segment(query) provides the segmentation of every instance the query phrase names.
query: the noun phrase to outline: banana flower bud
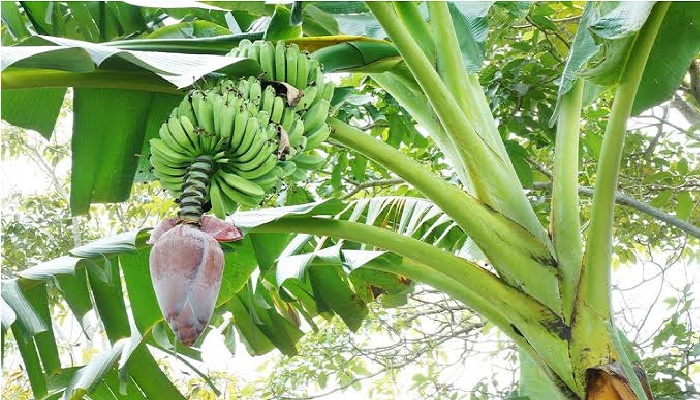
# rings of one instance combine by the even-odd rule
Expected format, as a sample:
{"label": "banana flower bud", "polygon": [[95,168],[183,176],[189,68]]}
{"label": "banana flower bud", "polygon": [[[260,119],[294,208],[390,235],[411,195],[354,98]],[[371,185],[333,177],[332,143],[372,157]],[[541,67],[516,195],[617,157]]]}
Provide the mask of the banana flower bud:
{"label": "banana flower bud", "polygon": [[191,346],[207,326],[212,314],[221,285],[224,262],[224,256],[219,241],[233,241],[242,239],[242,232],[234,226],[212,216],[202,216],[199,225],[183,223],[174,218],[163,221],[152,233],[149,243],[153,245],[150,255],[150,272],[158,303],[167,322],[181,343],[186,346]]}

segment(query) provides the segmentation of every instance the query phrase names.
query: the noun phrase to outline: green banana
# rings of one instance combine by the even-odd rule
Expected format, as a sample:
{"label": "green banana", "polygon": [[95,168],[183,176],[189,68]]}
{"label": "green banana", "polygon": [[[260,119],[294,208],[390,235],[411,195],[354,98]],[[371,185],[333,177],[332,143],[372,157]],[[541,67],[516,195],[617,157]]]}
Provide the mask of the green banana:
{"label": "green banana", "polygon": [[322,126],[312,133],[308,135],[307,139],[306,148],[311,149],[315,148],[321,145],[321,143],[328,139],[331,133],[330,126],[324,123]]}
{"label": "green banana", "polygon": [[212,207],[212,212],[216,217],[221,219],[225,219],[226,215],[226,206],[225,202],[223,198],[224,196],[218,183],[218,180],[212,179],[209,190],[209,197]]}
{"label": "green banana", "polygon": [[237,163],[244,163],[249,161],[255,157],[259,153],[266,141],[266,137],[260,129],[253,135],[253,139],[248,149],[241,154],[236,154],[235,151],[233,155],[234,159]]}
{"label": "green banana", "polygon": [[321,99],[332,100],[335,86],[332,82],[326,82],[323,88],[323,92],[322,92],[321,96],[317,96],[317,98],[320,97]]}
{"label": "green banana", "polygon": [[274,45],[270,42],[265,42],[258,45],[260,54],[260,64],[262,68],[266,75],[266,79],[270,80],[274,80],[275,76],[275,50]]}
{"label": "green banana", "polygon": [[228,91],[226,95],[228,103],[232,105],[244,100],[244,98],[241,91],[237,89],[236,90]]}
{"label": "green banana", "polygon": [[303,95],[299,102],[295,107],[295,111],[300,111],[307,110],[311,105],[318,94],[318,88],[316,85],[312,85],[305,88]]}
{"label": "green banana", "polygon": [[286,132],[290,132],[292,125],[292,124],[294,120],[297,115],[296,113],[292,107],[285,107],[282,115],[280,124],[282,127]]}
{"label": "green banana", "polygon": [[200,127],[211,134],[215,132],[214,120],[213,105],[209,98],[205,95],[203,95],[202,99],[198,102],[198,106],[195,110],[195,114]]}
{"label": "green banana", "polygon": [[257,115],[260,109],[260,103],[254,104],[256,103],[250,102],[246,102],[244,105],[244,107],[248,110],[250,114],[254,116]]}
{"label": "green banana", "polygon": [[253,120],[247,110],[239,105],[237,109],[234,110],[235,114],[233,133],[231,140],[230,145],[232,149],[237,149],[240,145],[244,137],[245,133],[247,129],[247,125],[251,125],[251,120]]}
{"label": "green banana", "polygon": [[309,76],[310,78],[308,83],[311,84],[315,82],[318,86],[319,80],[323,81],[323,73],[318,60],[313,59],[309,59]]}
{"label": "green banana", "polygon": [[192,121],[192,123],[196,125],[197,121],[194,112],[189,95],[182,100],[178,107],[178,116],[185,116]]}
{"label": "green banana", "polygon": [[211,154],[215,152],[216,139],[214,135],[208,133],[208,132],[204,131],[199,134],[199,139],[202,146],[204,154]]}
{"label": "green banana", "polygon": [[272,154],[276,151],[276,145],[268,141],[264,141],[263,144],[264,146],[247,161],[240,161],[232,165],[238,170],[245,171],[251,171],[257,168],[263,164],[268,158]]}
{"label": "green banana", "polygon": [[[172,133],[169,128],[169,123],[167,120],[161,127],[159,131],[159,135],[161,139],[165,142],[167,146],[176,152],[187,156],[194,157],[195,153],[191,145],[187,139],[182,144],[176,139]],[[169,118],[175,118],[174,116]]]}
{"label": "green banana", "polygon": [[271,140],[275,142],[279,142],[280,134],[280,125],[276,124],[269,124],[264,128],[265,137],[267,140]]}
{"label": "green banana", "polygon": [[224,79],[224,80],[219,81],[218,85],[217,85],[219,89],[219,93],[223,95],[223,94],[236,89],[236,85],[232,80],[228,79]]}
{"label": "green banana", "polygon": [[280,182],[281,182],[280,177],[283,171],[280,166],[275,166],[271,171],[260,177],[256,178],[250,181],[258,184],[266,193],[272,189]]}
{"label": "green banana", "polygon": [[210,99],[213,104],[213,110],[214,130],[210,132],[220,134],[221,128],[220,124],[221,120],[219,117],[221,114],[224,106],[227,101],[226,97],[219,94],[210,95]]}
{"label": "green banana", "polygon": [[250,171],[244,171],[237,168],[233,166],[233,171],[237,174],[247,179],[254,179],[263,176],[274,168],[278,160],[276,154],[271,154],[259,167],[254,169]]}
{"label": "green banana", "polygon": [[270,85],[263,90],[261,103],[260,105],[260,109],[269,113],[272,114],[272,110],[274,105],[275,97],[276,97],[274,88]]}
{"label": "green banana", "polygon": [[275,97],[274,104],[272,110],[270,114],[270,120],[276,124],[280,124],[282,114],[285,108],[285,103],[283,98],[281,97]]}
{"label": "green banana", "polygon": [[216,181],[222,196],[222,200],[224,204],[224,209],[227,214],[232,214],[236,211],[238,207],[238,203],[225,194],[223,187],[226,183],[222,181],[221,174],[221,170],[212,178],[212,182]]}
{"label": "green banana", "polygon": [[[248,97],[247,93],[250,91],[250,86],[251,82],[250,79],[245,79],[241,78],[238,83],[238,84],[234,93],[243,97],[247,99]],[[231,94],[229,91],[228,95],[230,101],[231,95]]]}
{"label": "green banana", "polygon": [[235,57],[246,57],[242,55],[243,51],[243,50],[247,50],[252,44],[252,42],[248,39],[244,39],[239,42],[239,43],[237,47],[232,50],[229,54],[230,54],[234,52],[236,53],[232,55]]}
{"label": "green banana", "polygon": [[180,187],[180,185],[171,183],[165,182],[159,178],[158,179],[158,180],[162,188],[166,190],[171,193],[172,196],[177,198],[181,195],[182,191]]}
{"label": "green banana", "polygon": [[297,152],[303,152],[308,146],[308,139],[306,136],[302,136],[301,138],[301,142],[297,148]]}
{"label": "green banana", "polygon": [[233,131],[235,118],[236,116],[234,107],[230,104],[226,103],[221,110],[220,114],[216,117],[219,121],[219,129],[217,132],[219,136],[225,139],[230,140]]}
{"label": "green banana", "polygon": [[229,199],[233,202],[249,207],[254,207],[258,205],[263,197],[257,198],[244,194],[235,188],[227,184],[223,179],[222,175],[215,175],[215,178],[218,182],[223,194]]}
{"label": "green banana", "polygon": [[174,183],[166,181],[157,176],[159,182],[162,188],[170,192],[173,197],[179,197],[182,193],[181,183]]}
{"label": "green banana", "polygon": [[299,47],[297,44],[293,43],[287,47],[286,52],[286,73],[287,83],[295,87],[300,88],[297,83],[298,59],[300,55]]}
{"label": "green banana", "polygon": [[252,102],[258,105],[260,104],[262,95],[262,90],[260,81],[252,77],[249,79],[250,83],[247,92],[242,92],[247,94],[247,98]]}
{"label": "green banana", "polygon": [[[310,75],[312,77],[309,83],[314,85],[317,89],[317,97],[322,94],[326,84],[333,84],[325,81],[322,69],[318,66],[318,61],[314,60],[311,60]],[[313,104],[313,98],[312,101]]]}
{"label": "green banana", "polygon": [[256,116],[259,122],[260,122],[260,126],[267,126],[270,122],[270,113],[264,110],[259,110]]}
{"label": "green banana", "polygon": [[255,197],[261,197],[265,195],[265,191],[261,188],[259,184],[242,177],[232,172],[228,173],[221,171],[219,177],[232,187],[244,194]]}
{"label": "green banana", "polygon": [[181,146],[182,147],[189,150],[191,154],[196,155],[199,151],[198,142],[194,142],[187,132],[186,132],[181,124],[181,120],[187,119],[184,115],[179,118],[175,117],[170,117],[167,122],[168,130],[171,135]]}
{"label": "green banana", "polygon": [[304,125],[303,120],[297,118],[292,125],[289,131],[287,131],[288,135],[288,139],[291,147],[295,148],[301,144],[301,140],[304,136],[303,137]]}
{"label": "green banana", "polygon": [[[304,91],[295,107],[287,107],[285,96],[277,96],[275,83],[263,87],[257,77],[251,76],[237,80],[221,79],[207,90],[194,90],[180,102],[160,129],[160,137],[150,140],[151,162],[155,176],[159,179],[164,189],[181,197],[183,204],[197,200],[191,197],[197,193],[199,200],[210,199],[215,216],[224,217],[237,209],[239,204],[250,207],[258,205],[268,191],[279,187],[282,183],[281,179],[306,179],[306,173],[301,169],[316,169],[327,162],[320,152],[304,153],[305,150],[319,146],[330,135],[330,128],[326,123],[334,88],[333,82],[325,81],[319,61],[310,59],[306,51],[301,51],[297,44],[286,45],[283,41],[271,42],[243,40],[227,56],[248,58],[258,61],[265,73],[265,79],[284,82]],[[199,155],[206,155],[208,159],[196,160]]]}
{"label": "green banana", "polygon": [[274,80],[282,82],[286,82],[286,49],[284,41],[278,40],[275,46],[275,73]]}
{"label": "green banana", "polygon": [[153,167],[155,172],[175,178],[184,178],[186,171],[186,167],[177,167],[166,164],[159,157],[155,157],[152,155],[150,159],[150,162]]}
{"label": "green banana", "polygon": [[197,151],[199,153],[208,151],[205,148],[198,129],[194,127],[192,123],[188,118],[184,116],[180,116],[179,121],[186,134],[186,136],[190,142]]}
{"label": "green banana", "polygon": [[327,158],[322,155],[316,150],[312,150],[311,152],[299,154],[295,157],[294,161],[298,167],[309,170],[314,170],[319,169],[327,162]]}
{"label": "green banana", "polygon": [[158,157],[168,161],[172,164],[183,164],[191,162],[192,158],[191,156],[180,153],[174,150],[170,147],[167,144],[163,139],[159,138],[154,138],[149,141],[150,150],[152,154]]}
{"label": "green banana", "polygon": [[256,118],[249,118],[248,123],[245,130],[240,143],[235,150],[233,150],[232,157],[238,157],[244,154],[249,150],[255,139],[258,135],[263,134],[260,129],[260,124],[256,125]]}
{"label": "green banana", "polygon": [[171,187],[175,190],[182,190],[182,185],[184,180],[184,176],[172,176],[165,174],[154,167],[153,171],[156,176],[162,183]]}
{"label": "green banana", "polygon": [[329,100],[323,99],[312,105],[306,112],[303,117],[304,123],[304,133],[307,134],[310,132],[314,132],[317,129],[324,123],[328,116],[328,112],[330,107],[330,103]]}
{"label": "green banana", "polygon": [[309,68],[309,60],[307,52],[301,52],[297,58],[297,68],[296,87],[302,89],[306,87],[308,82]]}

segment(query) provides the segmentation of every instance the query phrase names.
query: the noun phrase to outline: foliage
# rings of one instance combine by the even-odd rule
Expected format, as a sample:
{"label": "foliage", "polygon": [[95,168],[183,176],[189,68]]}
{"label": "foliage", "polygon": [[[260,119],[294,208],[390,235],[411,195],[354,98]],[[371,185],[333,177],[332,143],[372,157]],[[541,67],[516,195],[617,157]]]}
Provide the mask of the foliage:
{"label": "foliage", "polygon": [[[696,258],[698,212],[696,135],[693,129],[698,76],[690,69],[688,89],[674,98],[674,107],[651,110],[654,127],[625,127],[634,106],[659,104],[669,96],[663,88],[640,85],[646,65],[656,65],[674,45],[666,27],[685,26],[678,19],[698,17],[698,7],[673,4],[586,5],[497,3],[488,8],[478,5],[323,3],[289,8],[255,3],[216,3],[214,7],[175,9],[61,2],[38,5],[3,5],[3,44],[14,43],[34,33],[57,37],[32,38],[13,49],[2,78],[16,91],[3,90],[3,118],[36,129],[49,138],[63,98],[64,89],[43,89],[42,96],[29,95],[28,85],[74,87],[71,205],[73,213],[86,213],[93,201],[122,201],[132,189],[147,204],[156,193],[154,185],[132,185],[133,179],[148,180],[147,144],[187,84],[203,76],[256,74],[256,63],[219,56],[245,38],[285,39],[299,44],[336,72],[353,71],[334,97],[333,137],[317,172],[283,188],[266,203],[286,207],[235,214],[231,219],[247,230],[246,241],[227,249],[227,272],[213,323],[231,346],[237,336],[251,354],[263,354],[276,347],[289,356],[338,326],[320,322],[337,316],[353,331],[360,328],[374,300],[387,305],[402,304],[417,280],[437,288],[474,309],[508,336],[520,349],[522,379],[516,389],[519,396],[542,392],[565,399],[583,396],[587,368],[636,356],[612,338],[609,268],[675,251],[683,260]],[[65,398],[93,390],[96,396],[122,387],[153,398],[176,389],[146,349],[177,353],[200,360],[200,350],[173,347],[172,334],[163,327],[145,269],[148,250],[141,230],[71,249],[71,256],[18,272],[19,279],[3,281],[3,338],[9,327],[24,361],[35,397],[65,390]],[[696,356],[687,316],[693,308],[690,291],[677,293],[671,318],[650,343],[639,342],[653,389],[670,396],[693,393],[688,383]],[[111,346],[77,371],[61,362],[46,296],[54,283],[85,331],[88,312],[97,311]],[[300,382],[328,380],[326,370],[351,365],[356,375],[335,374],[335,384],[356,389],[366,367],[359,358],[326,357],[310,360],[298,357],[284,359],[301,374],[282,373],[263,390],[279,394]],[[150,207],[107,205],[109,220],[138,230],[150,214],[162,218],[172,204],[164,201]],[[436,377],[439,364],[427,363],[429,370],[414,376],[415,394],[445,396],[458,394]],[[665,88],[675,88],[698,48],[679,44],[669,71],[658,77]],[[391,39],[391,43],[368,38],[324,37],[342,32]],[[174,52],[159,66],[148,55],[154,50]],[[692,127],[678,126],[671,109],[680,109]],[[192,60],[201,69],[181,70],[176,60]],[[93,129],[116,115],[100,137],[96,142]],[[535,368],[545,378],[538,385],[525,379]],[[628,385],[640,398],[641,384],[628,373]],[[48,210],[65,217],[66,198]],[[401,337],[415,330],[395,319]],[[320,331],[299,342],[305,325]],[[46,42],[59,46],[34,50],[26,45]],[[180,24],[165,26],[167,16],[181,19]],[[396,365],[382,364],[389,380]],[[48,251],[65,254],[65,242]],[[476,388],[491,390],[496,384],[481,382]],[[667,352],[684,354],[685,360],[666,356]],[[133,79],[119,79],[127,68]],[[587,239],[585,258],[578,251]],[[332,60],[354,60],[341,66]],[[343,343],[328,341],[332,350]],[[593,106],[580,110],[580,101]]]}

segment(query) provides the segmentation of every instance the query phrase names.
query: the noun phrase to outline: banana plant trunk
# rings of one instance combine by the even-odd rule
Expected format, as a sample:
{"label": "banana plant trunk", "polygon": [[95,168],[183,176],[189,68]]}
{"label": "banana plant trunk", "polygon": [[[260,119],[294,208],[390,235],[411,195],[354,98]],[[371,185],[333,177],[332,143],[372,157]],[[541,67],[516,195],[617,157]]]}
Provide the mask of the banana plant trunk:
{"label": "banana plant trunk", "polygon": [[[400,53],[413,81],[406,80],[406,73],[386,72],[372,76],[419,120],[432,121],[430,133],[460,176],[466,190],[447,184],[392,148],[338,120],[332,120],[332,139],[359,152],[396,173],[444,210],[484,252],[499,277],[478,282],[464,278],[470,274],[477,274],[479,267],[456,259],[448,266],[401,248],[395,251],[437,271],[435,277],[416,276],[462,300],[497,325],[520,346],[523,371],[521,394],[567,399],[651,399],[647,380],[642,370],[630,361],[634,354],[623,346],[614,325],[610,299],[610,279],[614,198],[626,124],[654,40],[668,7],[667,2],[655,5],[635,39],[621,73],[600,156],[590,226],[585,243],[580,233],[579,204],[576,187],[578,172],[579,124],[584,82],[579,81],[560,99],[554,172],[552,211],[549,233],[543,229],[526,197],[498,133],[476,76],[468,74],[458,49],[459,45],[447,3],[428,2],[429,23],[414,17],[420,13],[414,3],[367,2],[368,6]],[[423,108],[417,107],[416,99],[406,99],[406,85],[424,97]],[[547,385],[534,385],[532,369],[546,379]],[[389,248],[388,244],[376,242],[379,247]],[[505,308],[498,307],[499,301],[506,301]]]}

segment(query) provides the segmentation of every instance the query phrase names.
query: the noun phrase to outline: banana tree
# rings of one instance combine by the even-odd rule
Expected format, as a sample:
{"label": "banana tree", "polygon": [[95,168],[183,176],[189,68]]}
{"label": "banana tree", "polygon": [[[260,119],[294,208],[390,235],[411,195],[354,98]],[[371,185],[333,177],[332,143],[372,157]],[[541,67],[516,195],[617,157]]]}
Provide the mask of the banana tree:
{"label": "banana tree", "polygon": [[[350,329],[359,329],[370,301],[404,297],[414,282],[422,282],[451,295],[488,319],[519,346],[521,367],[520,396],[534,398],[651,399],[646,377],[615,327],[610,301],[614,200],[628,117],[668,99],[699,48],[700,8],[696,3],[586,3],[562,74],[557,109],[551,117],[557,127],[550,225],[543,226],[529,202],[478,80],[489,6],[438,2],[384,2],[278,6],[215,3],[246,22],[266,15],[267,27],[256,32],[257,22],[248,23],[249,31],[203,39],[182,39],[172,35],[203,28],[162,26],[145,38],[107,42],[105,11],[69,4],[84,14],[80,31],[91,37],[51,37],[60,19],[14,46],[4,48],[2,80],[3,119],[50,136],[66,88],[73,87],[74,112],[71,205],[74,214],[87,213],[90,203],[123,201],[135,180],[157,179],[181,204],[179,220],[199,227],[206,208],[242,232],[242,240],[221,244],[224,268],[213,316],[202,321],[219,324],[225,311],[234,315],[224,334],[239,337],[252,355],[275,350],[295,355],[295,343],[302,335],[300,319],[315,327],[314,317],[338,315]],[[149,272],[149,230],[141,230],[75,248],[67,256],[28,268],[16,279],[2,281],[2,334],[10,329],[20,351],[36,398],[79,398],[87,393],[96,398],[183,398],[149,352],[149,347],[202,359],[193,336],[178,341],[165,322]],[[430,136],[457,177],[450,183],[408,156],[357,127],[356,120],[332,115],[349,91],[335,91],[321,72],[361,73],[396,99]],[[321,141],[360,154],[409,183],[422,196],[349,201],[334,199],[287,207],[257,209],[256,205],[282,181],[302,180],[325,160]],[[96,309],[112,347],[81,367],[65,367],[60,360],[51,321],[48,289],[56,287],[81,325],[90,310]],[[577,181],[582,107],[608,88],[614,88],[614,100],[600,154],[591,216],[586,234],[582,236]],[[29,36],[19,8],[3,5],[3,21],[17,38]],[[466,241],[478,247],[488,261],[488,267],[458,251]],[[251,136],[237,122],[256,120]],[[39,12],[31,2],[22,6],[27,17]]]}

